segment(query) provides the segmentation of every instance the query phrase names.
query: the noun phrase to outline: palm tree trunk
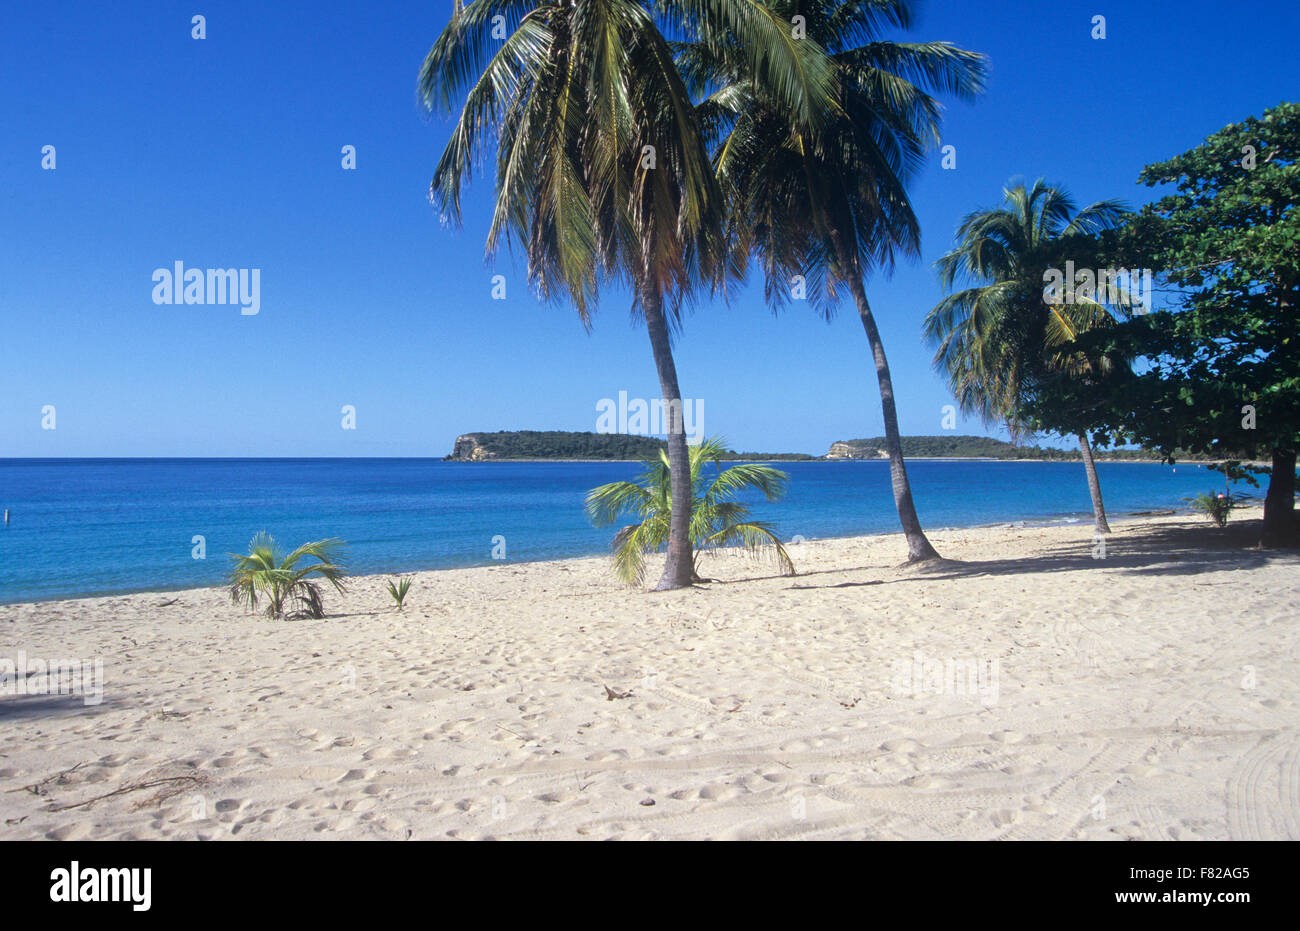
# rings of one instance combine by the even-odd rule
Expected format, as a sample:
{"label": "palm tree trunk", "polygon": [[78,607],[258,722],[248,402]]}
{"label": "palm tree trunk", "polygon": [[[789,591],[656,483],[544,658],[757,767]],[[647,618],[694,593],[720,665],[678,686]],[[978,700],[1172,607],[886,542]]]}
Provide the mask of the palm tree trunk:
{"label": "palm tree trunk", "polygon": [[660,293],[657,287],[652,284],[641,288],[640,303],[646,322],[659,379],[666,418],[668,422],[667,448],[669,461],[671,506],[669,538],[666,563],[656,590],[668,590],[691,586],[694,578],[694,563],[689,530],[692,495],[689,458],[684,425],[681,395]]}
{"label": "palm tree trunk", "polygon": [[1077,436],[1085,468],[1095,519],[1095,528],[1098,533],[1111,533],[1106,517],[1100,485],[1098,478],[1090,444],[1085,433]]}
{"label": "palm tree trunk", "polygon": [[909,562],[941,558],[923,531],[915,509],[901,446],[891,375],[881,338],[860,278],[850,275],[849,285],[854,297],[862,323],[871,347],[878,379],[894,499],[907,544]]}
{"label": "palm tree trunk", "polygon": [[1272,469],[1265,500],[1261,545],[1267,547],[1296,546],[1299,537],[1295,512],[1295,480],[1297,461],[1297,451],[1274,448],[1272,452]]}

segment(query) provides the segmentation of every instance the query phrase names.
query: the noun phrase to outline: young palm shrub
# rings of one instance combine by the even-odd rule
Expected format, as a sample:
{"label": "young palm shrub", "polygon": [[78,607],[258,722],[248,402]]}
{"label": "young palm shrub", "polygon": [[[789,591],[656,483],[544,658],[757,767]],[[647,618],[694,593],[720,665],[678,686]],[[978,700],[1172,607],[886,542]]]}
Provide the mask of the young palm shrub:
{"label": "young palm shrub", "polygon": [[387,581],[387,589],[396,604],[396,610],[400,612],[403,608],[404,604],[404,600],[410,588],[414,578],[409,576]]}
{"label": "young palm shrub", "polygon": [[1225,528],[1230,512],[1249,496],[1241,493],[1211,492],[1206,493],[1183,499],[1188,502],[1193,511],[1206,515],[1221,529]]}
{"label": "young palm shrub", "polygon": [[[744,491],[760,491],[770,502],[785,494],[789,474],[767,466],[745,463],[722,469],[719,461],[727,449],[722,438],[709,438],[690,449],[689,459],[692,495],[689,530],[694,552],[692,579],[699,582],[698,555],[718,547],[741,546],[752,556],[773,555],[783,576],[795,574],[794,564],[774,531],[764,522],[749,520],[749,508],[733,499]],[[643,583],[646,553],[662,549],[669,537],[672,508],[669,459],[662,450],[658,458],[645,459],[646,469],[637,482],[617,482],[599,486],[587,494],[585,508],[589,518],[598,527],[610,526],[626,514],[637,521],[619,529],[612,543],[615,575],[626,583],[639,586]],[[709,462],[716,468],[706,475]]]}
{"label": "young palm shrub", "polygon": [[228,577],[228,586],[232,602],[256,610],[262,597],[266,599],[266,616],[272,619],[307,617],[318,619],[325,617],[321,586],[311,576],[317,576],[329,582],[339,592],[346,591],[343,581],[347,571],[335,561],[342,553],[344,541],[333,538],[306,543],[285,556],[268,532],[260,532],[252,539],[248,555],[229,553],[235,564]]}

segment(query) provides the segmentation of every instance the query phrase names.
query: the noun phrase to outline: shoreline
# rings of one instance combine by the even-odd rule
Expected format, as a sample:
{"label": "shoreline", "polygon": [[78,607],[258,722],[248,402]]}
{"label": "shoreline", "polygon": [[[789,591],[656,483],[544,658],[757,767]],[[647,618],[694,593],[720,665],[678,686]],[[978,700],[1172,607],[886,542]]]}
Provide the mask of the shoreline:
{"label": "shoreline", "polygon": [[[509,559],[498,562],[486,560],[470,565],[395,569],[349,574],[348,580],[390,578],[433,572],[450,572],[506,565],[562,564],[566,562],[609,558],[607,551],[536,559]],[[224,583],[214,582],[208,585],[155,586],[46,597],[42,599],[0,600],[0,607],[27,605],[52,604],[70,601],[100,599],[151,594],[173,594],[181,592],[224,589]],[[1023,528],[1075,526],[1092,520],[1091,512],[1081,512],[1070,514],[1044,515],[981,523],[944,525],[925,532],[932,533],[1004,528]],[[1120,511],[1108,514],[1112,524],[1159,516],[1193,516],[1193,511],[1183,508],[1151,508],[1138,511]],[[874,532],[803,538],[804,542],[848,541],[886,537],[900,534],[899,530],[891,529]],[[1241,513],[1256,506],[1251,503],[1241,507]]]}
{"label": "shoreline", "polygon": [[230,604],[219,588],[2,606],[3,659],[69,657],[102,663],[101,702],[87,705],[82,694],[0,694],[0,714],[11,737],[0,765],[0,839],[966,839],[1295,839],[1296,807],[1280,763],[1298,753],[1300,553],[1260,551],[1245,542],[1259,530],[1255,508],[1221,534],[1206,521],[1176,516],[1118,522],[1100,559],[1088,525],[932,531],[944,561],[907,567],[901,534],[809,541],[794,547],[797,577],[726,553],[701,563],[715,582],[669,593],[633,591],[615,581],[604,558],[418,572],[404,613],[394,612],[380,576],[356,577],[345,595],[326,592],[326,619],[273,622]]}
{"label": "shoreline", "polygon": [[[436,460],[450,463],[474,465],[521,463],[626,463],[641,464],[644,459],[602,459],[526,458],[454,459],[447,457],[431,457]],[[975,457],[935,457],[909,456],[904,459],[909,462],[1000,462],[1023,463],[1065,463],[1082,464],[1082,457],[1041,458]],[[871,462],[889,462],[887,457],[866,458],[817,456],[808,454],[808,458],[784,459],[780,458],[724,459],[719,461],[745,463],[821,462],[830,463]],[[1160,459],[1110,458],[1094,456],[1094,463],[1127,464],[1169,465]],[[1220,465],[1231,460],[1199,460],[1183,459],[1176,462],[1172,468],[1182,464],[1195,465]],[[1264,461],[1242,462],[1242,465],[1268,466]]]}

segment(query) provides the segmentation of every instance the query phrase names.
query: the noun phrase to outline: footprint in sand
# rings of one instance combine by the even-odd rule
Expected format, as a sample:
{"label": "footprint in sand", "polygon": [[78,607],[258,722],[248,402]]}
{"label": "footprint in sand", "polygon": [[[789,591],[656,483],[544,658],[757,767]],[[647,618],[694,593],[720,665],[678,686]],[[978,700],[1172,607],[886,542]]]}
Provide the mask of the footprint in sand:
{"label": "footprint in sand", "polygon": [[1021,812],[1015,811],[1008,809],[1002,809],[992,813],[990,819],[995,827],[999,828],[1018,822],[1022,816]]}
{"label": "footprint in sand", "polygon": [[89,836],[91,830],[89,825],[81,822],[75,822],[71,824],[64,825],[47,832],[46,837],[53,840],[68,841],[83,839]]}
{"label": "footprint in sand", "polygon": [[915,740],[904,738],[885,741],[880,745],[880,749],[890,752],[897,753],[910,754],[918,752],[922,750],[923,746]]}
{"label": "footprint in sand", "polygon": [[1039,766],[1022,763],[1012,763],[1001,768],[1000,771],[1009,775],[1022,775],[1037,771],[1041,768]]}
{"label": "footprint in sand", "polygon": [[912,788],[936,790],[951,788],[958,784],[953,781],[943,777],[928,773],[922,773],[903,779],[903,784]]}
{"label": "footprint in sand", "polygon": [[554,804],[566,802],[570,801],[578,797],[575,792],[562,790],[560,791],[548,792],[537,795],[535,798],[540,801]]}
{"label": "footprint in sand", "polygon": [[415,751],[410,750],[402,747],[377,747],[366,752],[361,756],[365,761],[401,759],[408,758],[415,755]]}
{"label": "footprint in sand", "polygon": [[240,763],[251,756],[250,750],[243,748],[235,748],[230,750],[213,760],[210,765],[216,768],[228,768],[236,765]]}
{"label": "footprint in sand", "polygon": [[727,785],[717,785],[711,784],[703,787],[699,792],[698,798],[711,801],[723,801],[737,797],[741,794],[740,790],[733,786]]}
{"label": "footprint in sand", "polygon": [[389,834],[405,838],[411,833],[407,824],[403,821],[379,814],[366,814],[361,817],[361,821],[369,823]]}

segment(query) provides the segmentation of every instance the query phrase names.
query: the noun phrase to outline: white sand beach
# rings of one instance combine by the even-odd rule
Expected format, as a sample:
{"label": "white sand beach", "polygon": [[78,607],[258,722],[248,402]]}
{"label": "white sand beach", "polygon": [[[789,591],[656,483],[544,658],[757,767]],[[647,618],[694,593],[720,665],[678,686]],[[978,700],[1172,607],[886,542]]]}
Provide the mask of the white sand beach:
{"label": "white sand beach", "polygon": [[804,542],[791,548],[800,575],[774,578],[764,566],[728,556],[703,562],[705,573],[725,581],[667,594],[634,592],[614,581],[603,558],[419,573],[403,614],[393,612],[381,577],[354,578],[347,595],[327,594],[327,620],[274,622],[240,611],[217,589],[0,606],[0,657],[103,659],[103,703],[87,706],[80,695],[5,694],[0,704],[0,838],[61,839],[475,838],[1300,839],[1300,555],[1250,548],[1259,515],[1243,512],[1223,535],[1204,520],[1181,515],[1120,521],[1098,560],[1089,524],[940,531],[930,536],[947,561],[924,568],[899,567],[904,545],[894,536]]}

